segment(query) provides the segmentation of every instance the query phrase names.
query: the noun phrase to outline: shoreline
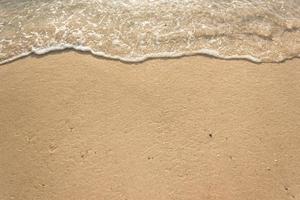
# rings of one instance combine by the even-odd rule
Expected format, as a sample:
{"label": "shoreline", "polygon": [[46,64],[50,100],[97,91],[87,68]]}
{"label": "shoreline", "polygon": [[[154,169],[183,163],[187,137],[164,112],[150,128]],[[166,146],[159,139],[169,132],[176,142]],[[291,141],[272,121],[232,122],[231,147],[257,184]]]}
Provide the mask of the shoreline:
{"label": "shoreline", "polygon": [[262,61],[257,58],[248,55],[232,56],[225,56],[219,55],[217,51],[206,49],[202,49],[197,52],[192,52],[187,54],[183,53],[179,54],[175,54],[173,55],[169,53],[160,53],[160,55],[147,55],[144,57],[138,59],[140,60],[132,60],[124,58],[117,56],[107,55],[103,52],[101,53],[97,53],[87,47],[81,47],[83,48],[70,46],[66,46],[58,47],[56,48],[54,47],[49,50],[41,49],[43,50],[34,50],[30,52],[23,53],[19,55],[0,62],[0,66],[11,63],[18,60],[23,59],[27,57],[41,57],[53,54],[73,52],[85,55],[88,54],[99,59],[118,61],[127,64],[133,64],[146,62],[150,60],[159,60],[178,59],[182,58],[187,57],[201,56],[220,60],[237,61],[241,60],[246,61],[257,64],[270,63],[283,63],[287,61],[300,58],[300,56],[295,56],[283,59],[280,61]]}

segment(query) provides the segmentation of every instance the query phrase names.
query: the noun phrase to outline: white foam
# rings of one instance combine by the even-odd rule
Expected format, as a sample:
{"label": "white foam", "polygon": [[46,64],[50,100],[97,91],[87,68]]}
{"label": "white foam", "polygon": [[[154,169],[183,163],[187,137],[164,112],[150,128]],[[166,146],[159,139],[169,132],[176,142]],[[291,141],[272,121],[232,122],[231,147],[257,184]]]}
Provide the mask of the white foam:
{"label": "white foam", "polygon": [[157,53],[147,54],[143,56],[135,57],[123,57],[115,55],[111,55],[104,52],[94,51],[92,48],[85,46],[78,45],[78,46],[73,45],[69,44],[58,44],[60,45],[55,45],[50,47],[44,48],[32,48],[32,51],[28,52],[25,52],[0,62],[1,65],[21,58],[27,56],[31,54],[42,55],[52,52],[65,50],[70,49],[83,52],[89,52],[94,55],[111,59],[120,60],[120,61],[136,63],[134,62],[142,62],[148,59],[155,58],[173,58],[185,56],[200,55],[206,55],[211,56],[216,58],[227,59],[241,59],[248,60],[252,62],[258,63],[263,62],[258,58],[254,57],[250,55],[239,55],[225,56],[220,54],[216,51],[212,49],[200,49],[199,51],[189,52],[180,52],[182,53],[174,52],[161,52]]}
{"label": "white foam", "polygon": [[16,56],[12,57],[11,57],[8,59],[4,60],[0,62],[0,65],[8,63],[21,58],[24,57],[25,57],[31,54],[33,52],[25,52],[23,53],[22,53]]}

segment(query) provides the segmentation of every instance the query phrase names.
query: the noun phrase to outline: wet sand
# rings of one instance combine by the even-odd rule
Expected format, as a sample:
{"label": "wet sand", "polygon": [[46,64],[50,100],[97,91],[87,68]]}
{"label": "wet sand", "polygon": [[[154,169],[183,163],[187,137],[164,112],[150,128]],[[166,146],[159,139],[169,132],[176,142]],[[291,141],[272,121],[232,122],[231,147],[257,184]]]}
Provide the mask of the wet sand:
{"label": "wet sand", "polygon": [[128,64],[117,61],[96,58],[86,54],[68,53],[56,53],[40,57],[30,57],[0,66],[0,199],[31,200],[152,200],[198,200],[202,199],[229,200],[237,199],[250,200],[287,200],[300,199],[300,59],[294,59],[278,64],[256,64],[246,61],[227,61],[200,56],[186,57],[178,59],[151,60],[137,64]]}

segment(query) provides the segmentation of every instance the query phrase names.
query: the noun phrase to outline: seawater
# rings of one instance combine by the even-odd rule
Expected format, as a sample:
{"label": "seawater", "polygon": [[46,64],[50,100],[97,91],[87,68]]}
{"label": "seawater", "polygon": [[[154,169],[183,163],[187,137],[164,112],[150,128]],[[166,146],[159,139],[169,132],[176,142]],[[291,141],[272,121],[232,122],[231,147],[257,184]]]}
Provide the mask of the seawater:
{"label": "seawater", "polygon": [[0,63],[2,64],[32,53],[43,54],[53,50],[72,49],[89,52],[98,55],[130,62],[136,62],[155,57],[173,57],[197,54],[204,54],[227,59],[247,59],[257,62],[278,62],[300,56],[300,0],[50,0],[0,0]]}

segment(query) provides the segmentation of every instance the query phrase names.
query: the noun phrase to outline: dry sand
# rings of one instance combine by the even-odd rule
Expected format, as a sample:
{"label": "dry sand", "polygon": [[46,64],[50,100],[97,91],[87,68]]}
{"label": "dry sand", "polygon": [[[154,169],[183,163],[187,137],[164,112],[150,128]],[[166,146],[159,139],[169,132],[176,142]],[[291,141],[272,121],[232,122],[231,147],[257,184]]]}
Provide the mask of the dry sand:
{"label": "dry sand", "polygon": [[245,61],[227,61],[198,56],[164,60],[151,60],[138,64],[127,64],[72,52],[67,52],[39,57],[30,57],[0,66],[0,200],[33,200],[283,200],[300,199],[300,59],[295,59],[279,64],[256,64]]}

